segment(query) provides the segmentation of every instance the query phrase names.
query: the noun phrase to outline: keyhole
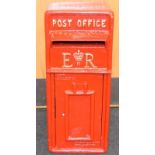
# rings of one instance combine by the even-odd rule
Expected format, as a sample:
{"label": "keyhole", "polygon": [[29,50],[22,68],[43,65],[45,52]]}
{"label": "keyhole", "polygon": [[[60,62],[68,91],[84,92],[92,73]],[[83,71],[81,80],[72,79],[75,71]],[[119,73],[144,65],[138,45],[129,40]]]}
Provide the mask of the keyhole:
{"label": "keyhole", "polygon": [[65,113],[62,113],[62,117],[66,116],[65,115]]}

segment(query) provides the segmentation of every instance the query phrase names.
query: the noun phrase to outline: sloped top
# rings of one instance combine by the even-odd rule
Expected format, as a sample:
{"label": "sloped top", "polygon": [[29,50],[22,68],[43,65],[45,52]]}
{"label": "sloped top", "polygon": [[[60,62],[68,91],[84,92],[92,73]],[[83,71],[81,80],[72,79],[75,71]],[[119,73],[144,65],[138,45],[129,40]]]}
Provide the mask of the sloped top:
{"label": "sloped top", "polygon": [[98,12],[106,10],[110,10],[107,5],[104,1],[105,0],[100,1],[102,0],[98,0],[94,1],[67,1],[63,2],[65,1],[54,2],[50,3],[48,7],[48,10],[55,11],[93,11]]}

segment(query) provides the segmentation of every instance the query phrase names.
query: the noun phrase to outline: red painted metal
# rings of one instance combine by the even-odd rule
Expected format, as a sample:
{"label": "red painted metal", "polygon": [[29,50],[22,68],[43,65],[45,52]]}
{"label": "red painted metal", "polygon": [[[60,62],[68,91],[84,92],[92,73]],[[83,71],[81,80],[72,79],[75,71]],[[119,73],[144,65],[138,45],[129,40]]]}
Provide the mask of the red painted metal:
{"label": "red painted metal", "polygon": [[49,151],[55,152],[70,153],[103,153],[107,151],[108,143],[109,114],[110,92],[110,88],[112,60],[113,21],[113,12],[106,7],[104,3],[98,2],[58,2],[56,3],[51,3],[45,14],[46,53],[46,69],[47,111],[48,137],[48,145]]}

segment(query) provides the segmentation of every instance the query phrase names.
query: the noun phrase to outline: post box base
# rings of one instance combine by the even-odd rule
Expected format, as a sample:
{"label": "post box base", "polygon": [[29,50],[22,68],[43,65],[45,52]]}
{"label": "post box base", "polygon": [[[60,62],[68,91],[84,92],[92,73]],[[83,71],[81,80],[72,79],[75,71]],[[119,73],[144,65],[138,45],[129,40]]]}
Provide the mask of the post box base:
{"label": "post box base", "polygon": [[97,148],[95,149],[96,148],[90,149],[79,149],[81,148],[73,149],[69,149],[61,148],[63,149],[53,148],[49,148],[49,152],[58,153],[106,153],[106,151],[102,149]]}

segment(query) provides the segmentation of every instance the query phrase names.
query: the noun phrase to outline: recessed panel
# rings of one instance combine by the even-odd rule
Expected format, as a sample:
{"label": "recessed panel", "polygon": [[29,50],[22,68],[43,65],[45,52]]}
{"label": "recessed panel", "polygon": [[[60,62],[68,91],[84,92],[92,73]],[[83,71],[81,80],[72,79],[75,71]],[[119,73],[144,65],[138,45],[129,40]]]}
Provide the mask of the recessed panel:
{"label": "recessed panel", "polygon": [[67,113],[66,120],[66,129],[67,127],[66,134],[66,139],[69,140],[73,141],[76,140],[92,140],[93,120],[90,119],[93,118],[93,96],[91,95],[87,95],[81,94],[83,95],[67,95],[66,99],[66,109]]}
{"label": "recessed panel", "polygon": [[56,96],[56,146],[60,148],[73,148],[100,148],[101,134],[101,126],[102,104],[102,91],[103,77],[102,75],[78,74],[55,74]]}

